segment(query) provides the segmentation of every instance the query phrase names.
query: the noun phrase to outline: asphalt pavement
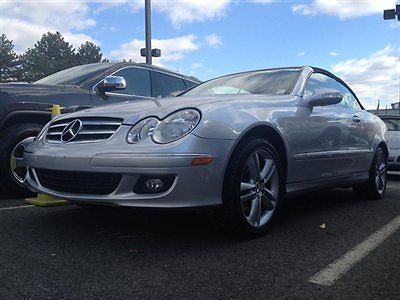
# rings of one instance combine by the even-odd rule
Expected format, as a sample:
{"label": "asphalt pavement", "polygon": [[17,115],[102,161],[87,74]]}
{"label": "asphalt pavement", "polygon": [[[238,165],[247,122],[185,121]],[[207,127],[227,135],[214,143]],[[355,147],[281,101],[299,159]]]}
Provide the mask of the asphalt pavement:
{"label": "asphalt pavement", "polygon": [[370,201],[357,199],[350,189],[338,189],[308,194],[286,202],[271,232],[264,237],[253,239],[238,238],[228,234],[219,225],[212,212],[174,211],[156,211],[108,208],[96,210],[88,210],[73,205],[46,208],[25,206],[22,199],[0,199],[0,299],[31,299],[134,298],[138,299],[159,298],[179,299],[184,298],[236,298],[341,299],[400,299],[400,230],[395,230],[384,240],[357,261],[330,286],[311,283],[310,278],[346,254],[353,249],[400,215],[400,173],[390,175],[386,198],[381,201]]}

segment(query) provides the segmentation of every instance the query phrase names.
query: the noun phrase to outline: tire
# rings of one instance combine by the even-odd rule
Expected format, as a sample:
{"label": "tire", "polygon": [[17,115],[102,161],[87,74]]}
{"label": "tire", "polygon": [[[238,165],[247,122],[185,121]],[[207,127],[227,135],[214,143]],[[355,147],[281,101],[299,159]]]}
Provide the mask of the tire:
{"label": "tire", "polygon": [[381,146],[377,148],[369,173],[369,178],[367,182],[358,185],[353,187],[353,191],[358,197],[362,199],[373,200],[378,200],[383,199],[386,190],[387,178],[387,155]]}
{"label": "tire", "polygon": [[26,123],[24,124],[19,124],[8,127],[1,134],[2,136],[0,144],[0,186],[3,194],[8,196],[21,197],[27,196],[32,194],[26,187],[22,179],[24,176],[24,167],[20,167],[16,169],[12,168],[11,157],[14,152],[14,156],[22,157],[23,150],[30,137],[36,137],[44,125],[33,123]]}
{"label": "tire", "polygon": [[228,165],[224,180],[222,196],[223,200],[222,213],[223,213],[224,223],[230,231],[246,236],[255,237],[266,234],[272,223],[278,211],[280,202],[283,192],[283,168],[276,150],[267,140],[260,138],[254,138],[245,140],[239,144],[232,155]]}

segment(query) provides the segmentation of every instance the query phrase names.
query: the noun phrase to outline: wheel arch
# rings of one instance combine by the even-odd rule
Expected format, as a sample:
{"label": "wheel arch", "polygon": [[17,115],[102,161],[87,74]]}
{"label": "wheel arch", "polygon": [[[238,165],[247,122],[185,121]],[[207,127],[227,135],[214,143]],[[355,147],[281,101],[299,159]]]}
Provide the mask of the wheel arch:
{"label": "wheel arch", "polygon": [[382,148],[387,156],[388,158],[389,156],[389,148],[386,142],[382,141],[377,145],[377,149],[376,147],[377,150],[380,146]]}
{"label": "wheel arch", "polygon": [[249,128],[241,134],[232,148],[227,161],[224,172],[225,177],[232,156],[241,144],[245,142],[248,139],[254,137],[260,137],[264,138],[274,146],[277,151],[280,161],[283,167],[283,176],[284,182],[283,186],[286,186],[286,181],[288,169],[288,152],[286,143],[282,135],[279,130],[268,124],[260,123],[262,124],[256,124],[252,127]]}
{"label": "wheel arch", "polygon": [[3,130],[11,126],[19,124],[30,123],[36,123],[44,125],[51,120],[51,114],[50,112],[38,111],[16,111],[18,112],[13,112],[7,115],[5,119],[0,123],[1,130]]}

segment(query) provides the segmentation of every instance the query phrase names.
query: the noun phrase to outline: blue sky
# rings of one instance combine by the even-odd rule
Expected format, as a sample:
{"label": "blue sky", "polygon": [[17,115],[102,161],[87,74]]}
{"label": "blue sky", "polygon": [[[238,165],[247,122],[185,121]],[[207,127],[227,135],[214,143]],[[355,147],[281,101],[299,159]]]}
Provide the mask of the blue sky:
{"label": "blue sky", "polygon": [[[269,67],[295,65],[314,65],[329,69],[347,80],[367,106],[372,107],[381,99],[381,107],[398,99],[398,80],[400,72],[400,21],[383,21],[382,9],[394,8],[396,0],[374,0],[352,1],[326,0],[304,1],[253,1],[205,0],[159,1],[153,0],[153,46],[161,48],[163,56],[154,63],[185,73],[189,73],[203,80],[231,72]],[[104,1],[15,1],[2,0],[1,30],[14,40],[17,51],[21,52],[32,46],[43,32],[59,30],[75,47],[85,40],[91,40],[99,44],[105,56],[113,60],[125,59],[141,60],[139,49],[144,46],[144,18],[143,1],[116,0]]]}

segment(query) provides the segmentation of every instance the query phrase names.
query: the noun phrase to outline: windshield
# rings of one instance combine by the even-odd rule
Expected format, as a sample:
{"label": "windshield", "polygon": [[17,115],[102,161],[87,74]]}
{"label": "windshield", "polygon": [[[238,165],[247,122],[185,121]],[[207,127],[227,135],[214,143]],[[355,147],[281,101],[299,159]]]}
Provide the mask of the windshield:
{"label": "windshield", "polygon": [[300,72],[299,70],[267,70],[265,71],[251,72],[226,76],[203,83],[183,94],[182,96],[203,96],[226,95],[253,94],[274,95],[286,95],[290,93],[294,86]]}
{"label": "windshield", "polygon": [[394,118],[392,119],[383,119],[383,120],[387,126],[389,132],[390,131],[400,131],[400,119]]}
{"label": "windshield", "polygon": [[96,64],[83,65],[74,67],[63,70],[36,81],[35,84],[63,85],[78,85],[97,73],[107,69],[111,65],[105,63],[103,64],[100,63]]}

